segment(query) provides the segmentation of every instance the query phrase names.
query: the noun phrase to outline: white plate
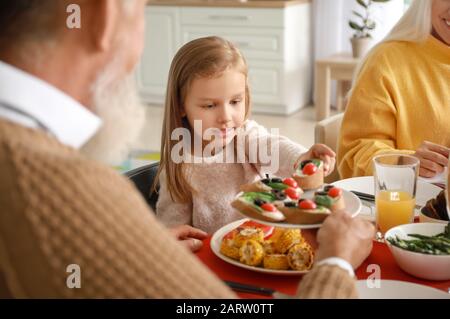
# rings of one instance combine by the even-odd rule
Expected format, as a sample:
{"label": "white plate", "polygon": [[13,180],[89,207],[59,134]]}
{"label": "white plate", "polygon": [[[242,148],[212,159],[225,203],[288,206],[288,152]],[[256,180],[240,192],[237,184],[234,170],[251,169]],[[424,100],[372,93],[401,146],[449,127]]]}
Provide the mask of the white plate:
{"label": "white plate", "polygon": [[[363,207],[361,202],[359,198],[355,195],[347,190],[343,189],[343,196],[345,204],[345,210],[354,217],[358,215]],[[259,223],[267,225],[281,228],[312,229],[321,227],[322,223],[314,224],[294,224],[283,222],[270,222],[263,220],[256,219]],[[314,197],[314,191],[305,191],[305,193],[301,195],[301,198],[310,199]],[[242,212],[241,214],[245,216]]]}
{"label": "white plate", "polygon": [[448,171],[448,168],[446,167],[443,172],[431,178],[426,178],[419,176],[418,179],[419,180],[430,183],[438,183],[445,184]]}
{"label": "white plate", "polygon": [[249,266],[227,257],[220,253],[220,248],[222,239],[227,233],[236,228],[243,223],[250,219],[243,219],[231,223],[226,225],[215,232],[211,239],[210,247],[215,255],[220,258],[226,262],[242,268],[258,272],[271,274],[282,275],[299,275],[307,273],[309,271],[284,270],[276,270],[268,269],[260,267]]}
{"label": "white plate", "polygon": [[[338,187],[349,191],[353,190],[370,194],[374,194],[374,181],[373,176],[366,176],[362,177],[358,177],[341,180],[332,184]],[[424,206],[428,200],[435,197],[439,194],[442,189],[435,185],[420,180],[419,179],[417,183],[416,200],[416,205]],[[364,202],[361,212],[362,216],[370,220],[375,220],[375,204],[372,205]],[[415,212],[415,216],[419,215],[420,210],[416,208]]]}
{"label": "white plate", "polygon": [[357,289],[359,294],[359,298],[364,299],[450,299],[450,294],[444,292],[435,288],[407,282],[392,280],[380,280],[380,287],[369,288],[366,280],[359,280],[357,283]]}

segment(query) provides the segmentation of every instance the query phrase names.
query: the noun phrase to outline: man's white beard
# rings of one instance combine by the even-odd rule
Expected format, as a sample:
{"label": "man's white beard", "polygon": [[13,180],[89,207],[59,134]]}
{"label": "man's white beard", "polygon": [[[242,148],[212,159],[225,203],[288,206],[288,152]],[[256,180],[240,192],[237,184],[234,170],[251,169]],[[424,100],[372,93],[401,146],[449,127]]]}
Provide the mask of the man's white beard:
{"label": "man's white beard", "polygon": [[139,96],[134,74],[129,75],[111,85],[111,79],[115,79],[116,67],[117,63],[112,62],[99,77],[93,88],[94,100],[93,110],[102,119],[103,125],[92,139],[82,147],[81,151],[89,158],[102,162],[109,165],[117,165],[126,159],[144,124],[144,108]]}

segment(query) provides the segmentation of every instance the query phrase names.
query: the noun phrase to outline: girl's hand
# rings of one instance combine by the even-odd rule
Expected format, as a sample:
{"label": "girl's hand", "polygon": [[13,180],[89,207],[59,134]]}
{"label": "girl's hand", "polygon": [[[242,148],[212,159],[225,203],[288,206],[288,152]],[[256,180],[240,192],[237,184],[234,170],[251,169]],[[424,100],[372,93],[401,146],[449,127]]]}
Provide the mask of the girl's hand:
{"label": "girl's hand", "polygon": [[298,168],[297,167],[302,161],[315,158],[320,159],[324,162],[324,175],[327,176],[332,173],[335,167],[336,159],[336,155],[334,151],[333,151],[327,146],[323,144],[314,144],[307,152],[301,155],[295,164],[294,169]]}
{"label": "girl's hand", "polygon": [[444,169],[448,164],[449,152],[449,148],[428,141],[424,141],[419,147],[413,155],[420,160],[420,168],[419,175],[423,177],[433,177],[438,174],[444,171]]}
{"label": "girl's hand", "polygon": [[207,233],[197,228],[187,225],[181,225],[170,228],[171,232],[180,243],[193,252],[199,250],[202,246],[202,242],[208,235]]}

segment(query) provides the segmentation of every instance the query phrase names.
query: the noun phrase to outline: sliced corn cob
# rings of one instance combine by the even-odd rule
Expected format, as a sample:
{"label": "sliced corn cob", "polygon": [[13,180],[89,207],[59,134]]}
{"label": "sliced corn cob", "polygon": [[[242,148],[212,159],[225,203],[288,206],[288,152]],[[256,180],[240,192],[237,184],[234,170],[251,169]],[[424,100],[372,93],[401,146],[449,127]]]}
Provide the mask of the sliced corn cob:
{"label": "sliced corn cob", "polygon": [[302,237],[300,229],[288,229],[287,231],[286,229],[275,244],[275,247],[278,252],[284,254],[294,245],[297,244],[304,242],[304,238]]}
{"label": "sliced corn cob", "polygon": [[264,255],[264,251],[262,246],[258,241],[254,240],[248,240],[244,242],[240,248],[239,252],[240,256],[240,262],[251,266],[259,266],[261,263],[263,259]]}
{"label": "sliced corn cob", "polygon": [[311,246],[305,243],[297,244],[290,248],[287,255],[289,264],[292,269],[301,271],[310,269],[313,263],[314,255]]}
{"label": "sliced corn cob", "polygon": [[290,266],[288,260],[287,255],[281,254],[271,254],[269,255],[265,255],[264,257],[263,264],[264,268],[278,270],[288,270]]}
{"label": "sliced corn cob", "polygon": [[269,239],[273,242],[276,243],[278,241],[285,231],[285,229],[281,228],[279,228],[275,227],[272,234]]}
{"label": "sliced corn cob", "polygon": [[264,251],[266,255],[270,254],[274,254],[276,253],[275,244],[271,239],[267,240],[266,240],[262,243]]}
{"label": "sliced corn cob", "polygon": [[239,260],[240,257],[239,252],[239,247],[236,246],[234,240],[232,239],[224,239],[221,244],[220,251],[222,254],[230,258],[237,260]]}
{"label": "sliced corn cob", "polygon": [[261,243],[264,241],[264,233],[262,229],[253,227],[245,227],[241,229],[238,229],[238,231],[234,238],[236,247],[241,247],[243,243],[247,240],[254,240]]}

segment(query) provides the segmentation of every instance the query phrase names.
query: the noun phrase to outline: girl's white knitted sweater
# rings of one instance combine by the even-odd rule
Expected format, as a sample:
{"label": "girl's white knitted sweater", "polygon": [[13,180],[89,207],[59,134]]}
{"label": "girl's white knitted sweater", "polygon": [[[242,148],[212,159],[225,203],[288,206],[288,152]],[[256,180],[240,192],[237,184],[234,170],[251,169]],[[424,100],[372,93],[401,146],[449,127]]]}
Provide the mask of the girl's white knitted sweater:
{"label": "girl's white knitted sweater", "polygon": [[[159,197],[156,210],[158,218],[168,227],[183,224],[188,224],[201,229],[209,233],[213,233],[222,226],[245,217],[231,207],[231,203],[238,193],[241,185],[253,182],[269,171],[267,166],[249,159],[248,148],[246,146],[246,163],[218,163],[218,158],[224,158],[222,153],[210,157],[202,158],[202,163],[190,163],[186,164],[187,179],[196,191],[192,196],[190,203],[178,203],[173,201],[167,188],[166,174],[163,170],[160,176],[160,184]],[[273,153],[272,162],[278,160],[278,165],[271,165],[279,168],[271,172],[273,176],[290,177],[294,171],[294,165],[302,153],[307,151],[304,147],[293,142],[287,138],[276,134],[271,134],[265,128],[253,121],[249,120],[243,125],[243,131],[250,137],[251,142],[258,138],[262,141],[269,140],[272,148],[277,146],[278,152]]]}

